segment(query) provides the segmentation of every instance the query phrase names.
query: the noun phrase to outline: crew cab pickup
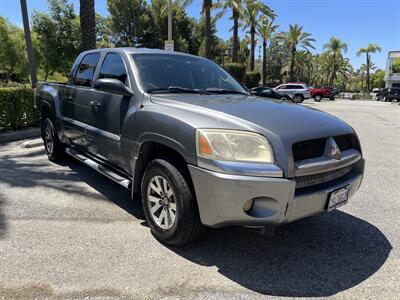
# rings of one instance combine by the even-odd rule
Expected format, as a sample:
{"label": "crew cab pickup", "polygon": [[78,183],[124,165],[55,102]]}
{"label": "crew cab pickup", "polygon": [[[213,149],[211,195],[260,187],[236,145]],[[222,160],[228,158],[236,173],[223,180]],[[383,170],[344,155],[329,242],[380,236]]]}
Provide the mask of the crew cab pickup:
{"label": "crew cab pickup", "polygon": [[323,87],[319,88],[311,88],[310,90],[311,96],[316,102],[320,102],[322,98],[330,98],[328,99],[333,100],[335,99],[335,95],[334,90],[332,87]]}
{"label": "crew cab pickup", "polygon": [[359,187],[363,178],[364,162],[358,136],[348,124],[329,114],[297,104],[253,96],[225,70],[210,60],[182,53],[136,48],[93,49],[80,54],[70,72],[68,83],[39,83],[36,90],[35,102],[41,116],[42,135],[48,158],[52,161],[61,160],[66,153],[131,191],[132,199],[141,199],[147,221],[156,238],[167,244],[178,246],[186,244],[200,236],[205,227],[219,227],[234,225],[262,227],[287,223],[316,214],[330,211],[346,203]]}

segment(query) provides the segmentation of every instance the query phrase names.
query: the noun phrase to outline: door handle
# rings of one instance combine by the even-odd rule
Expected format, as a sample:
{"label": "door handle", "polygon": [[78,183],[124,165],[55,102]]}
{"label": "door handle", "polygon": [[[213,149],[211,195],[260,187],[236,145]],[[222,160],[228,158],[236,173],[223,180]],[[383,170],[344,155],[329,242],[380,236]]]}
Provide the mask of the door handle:
{"label": "door handle", "polygon": [[101,103],[100,103],[96,101],[91,101],[89,104],[89,106],[96,108],[101,107]]}

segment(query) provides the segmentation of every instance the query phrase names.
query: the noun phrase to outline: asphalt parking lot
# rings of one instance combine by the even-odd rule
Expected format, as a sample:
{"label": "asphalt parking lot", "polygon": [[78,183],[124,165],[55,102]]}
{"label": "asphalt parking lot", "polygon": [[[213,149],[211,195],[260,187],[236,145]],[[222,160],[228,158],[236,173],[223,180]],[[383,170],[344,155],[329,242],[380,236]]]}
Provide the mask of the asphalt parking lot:
{"label": "asphalt parking lot", "polygon": [[400,292],[400,113],[400,105],[381,102],[337,100],[317,103],[307,100],[306,105],[327,111],[345,120],[353,126],[359,134],[366,161],[366,174],[361,188],[347,205],[331,213],[317,216],[279,228],[273,236],[261,235],[259,230],[244,228],[230,228],[211,230],[199,241],[185,248],[178,249],[166,247],[155,240],[146,225],[139,202],[130,200],[128,192],[119,186],[72,159],[60,164],[48,162],[42,146],[28,149],[20,147],[23,141],[0,145],[0,299],[24,298],[89,298],[104,299],[186,298],[233,299],[275,297],[331,297],[360,299],[396,299]]}

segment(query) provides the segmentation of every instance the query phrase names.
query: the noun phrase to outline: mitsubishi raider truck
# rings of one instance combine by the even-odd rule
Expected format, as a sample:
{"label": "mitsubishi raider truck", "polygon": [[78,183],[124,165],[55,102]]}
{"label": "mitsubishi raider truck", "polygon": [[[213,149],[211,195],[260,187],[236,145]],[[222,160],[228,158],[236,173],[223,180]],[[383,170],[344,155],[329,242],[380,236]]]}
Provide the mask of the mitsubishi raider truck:
{"label": "mitsubishi raider truck", "polygon": [[41,115],[42,136],[48,157],[51,161],[60,160],[68,154],[129,190],[133,199],[141,199],[147,221],[155,237],[166,244],[180,246],[196,239],[206,227],[221,227],[231,225],[258,227],[276,226],[320,213],[329,212],[346,203],[359,187],[363,178],[364,162],[358,138],[352,127],[335,117],[323,112],[292,103],[253,96],[225,70],[210,60],[182,53],[136,48],[93,49],[80,54],[72,68],[67,83],[39,83],[36,90],[35,104]]}

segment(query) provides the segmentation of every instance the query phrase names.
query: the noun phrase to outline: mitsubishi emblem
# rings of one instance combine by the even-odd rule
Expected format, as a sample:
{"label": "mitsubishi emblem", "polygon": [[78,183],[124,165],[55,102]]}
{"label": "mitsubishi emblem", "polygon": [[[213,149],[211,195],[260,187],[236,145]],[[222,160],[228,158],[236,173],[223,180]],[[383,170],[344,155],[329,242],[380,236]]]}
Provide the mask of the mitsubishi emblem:
{"label": "mitsubishi emblem", "polygon": [[325,156],[326,156],[333,159],[340,160],[342,156],[339,148],[335,141],[332,137],[331,137],[327,139],[325,145]]}

